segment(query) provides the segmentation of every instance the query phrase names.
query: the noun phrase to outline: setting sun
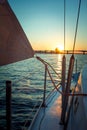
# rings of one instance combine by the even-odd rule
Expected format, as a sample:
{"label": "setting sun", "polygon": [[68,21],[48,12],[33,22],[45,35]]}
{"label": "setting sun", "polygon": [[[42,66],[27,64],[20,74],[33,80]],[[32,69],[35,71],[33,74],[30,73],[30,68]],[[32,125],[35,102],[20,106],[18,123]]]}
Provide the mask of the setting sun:
{"label": "setting sun", "polygon": [[64,49],[64,48],[62,44],[58,44],[57,47],[59,51],[65,50]]}
{"label": "setting sun", "polygon": [[63,44],[58,44],[55,49],[55,52],[58,53],[62,53],[64,49],[64,48]]}

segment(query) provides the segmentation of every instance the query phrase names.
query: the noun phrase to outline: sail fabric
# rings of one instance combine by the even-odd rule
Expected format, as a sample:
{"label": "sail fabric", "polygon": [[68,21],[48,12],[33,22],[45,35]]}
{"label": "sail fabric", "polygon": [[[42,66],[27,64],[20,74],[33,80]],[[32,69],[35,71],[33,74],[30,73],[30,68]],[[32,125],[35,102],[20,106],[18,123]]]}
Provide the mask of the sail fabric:
{"label": "sail fabric", "polygon": [[15,15],[9,5],[7,1],[8,0],[0,0],[0,66],[8,64],[22,60],[30,58],[34,56],[34,52],[24,32]]}

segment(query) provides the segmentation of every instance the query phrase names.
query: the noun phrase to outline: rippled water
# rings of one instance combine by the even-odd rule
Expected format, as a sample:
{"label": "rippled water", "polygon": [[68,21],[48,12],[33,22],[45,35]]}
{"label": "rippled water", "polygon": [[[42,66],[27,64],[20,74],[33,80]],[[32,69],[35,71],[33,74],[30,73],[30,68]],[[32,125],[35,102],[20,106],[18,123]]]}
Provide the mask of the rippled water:
{"label": "rippled water", "polygon": [[[5,107],[6,109],[6,98],[5,93],[6,95],[5,88],[6,90],[5,84],[6,80],[11,80],[12,82],[12,130],[19,130],[23,129],[24,126],[28,127],[34,115],[35,111],[34,109],[33,114],[31,114],[31,112],[34,106],[36,105],[38,110],[38,106],[42,100],[43,95],[44,77],[44,65],[39,61],[35,58],[33,58],[28,60],[27,60],[16,63],[9,65],[1,67],[0,68],[0,128],[1,130],[5,130],[6,128],[6,122],[5,118],[6,112]],[[45,60],[51,64],[59,74],[60,77],[61,75],[61,67],[62,55],[60,54],[36,54],[38,55]],[[77,59],[78,67],[78,71],[80,71],[84,65],[85,64],[87,63],[87,55],[75,55],[75,59]],[[49,78],[48,76],[47,78],[47,93],[53,89],[53,87]],[[54,78],[55,82],[57,82],[60,80],[56,74],[55,76],[52,70],[51,73]],[[68,71],[68,67],[70,55],[66,55],[67,63],[67,69]],[[74,70],[75,72],[75,67]]]}

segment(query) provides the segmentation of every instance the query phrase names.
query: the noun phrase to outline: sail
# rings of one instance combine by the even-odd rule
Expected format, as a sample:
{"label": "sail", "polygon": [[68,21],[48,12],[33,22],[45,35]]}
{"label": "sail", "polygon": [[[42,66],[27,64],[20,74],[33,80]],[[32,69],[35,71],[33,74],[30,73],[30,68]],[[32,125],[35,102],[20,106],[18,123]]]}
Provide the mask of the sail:
{"label": "sail", "polygon": [[0,66],[8,64],[22,60],[30,58],[34,56],[34,52],[24,32],[15,15],[10,7],[10,6],[7,1],[8,0],[0,0]]}

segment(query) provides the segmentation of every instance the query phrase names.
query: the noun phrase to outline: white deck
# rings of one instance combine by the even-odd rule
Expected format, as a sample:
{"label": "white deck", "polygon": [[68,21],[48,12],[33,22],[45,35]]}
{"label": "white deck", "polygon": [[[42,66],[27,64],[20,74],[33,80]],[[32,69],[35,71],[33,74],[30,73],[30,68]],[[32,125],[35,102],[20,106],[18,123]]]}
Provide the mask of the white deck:
{"label": "white deck", "polygon": [[45,108],[41,108],[41,109],[36,119],[32,125],[29,129],[30,130],[62,130],[63,128],[64,127],[59,124],[61,115],[61,96],[59,96],[57,91],[55,91],[53,95],[52,93],[52,95],[47,102],[46,101],[47,107]]}

